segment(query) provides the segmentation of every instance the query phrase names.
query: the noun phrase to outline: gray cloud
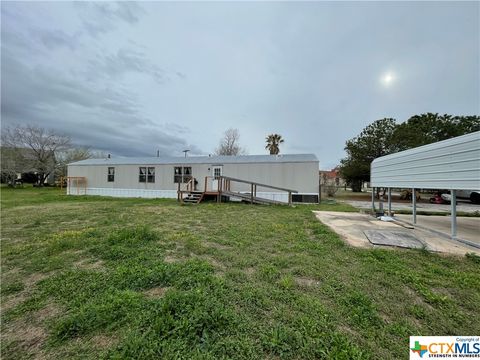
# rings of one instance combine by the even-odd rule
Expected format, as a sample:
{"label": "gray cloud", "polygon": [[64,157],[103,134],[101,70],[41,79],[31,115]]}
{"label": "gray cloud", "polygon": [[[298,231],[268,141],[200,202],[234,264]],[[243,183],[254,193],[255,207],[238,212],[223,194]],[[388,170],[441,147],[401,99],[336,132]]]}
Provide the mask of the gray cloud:
{"label": "gray cloud", "polygon": [[77,47],[81,32],[77,32],[72,35],[70,35],[61,30],[48,30],[36,28],[37,29],[29,29],[29,32],[32,37],[39,40],[48,50],[52,50],[58,47],[66,47],[73,51]]}
{"label": "gray cloud", "polygon": [[75,4],[79,10],[79,15],[83,22],[86,31],[92,36],[96,37],[100,35],[116,29],[118,20],[131,24],[138,23],[140,16],[145,12],[136,2],[76,2]]}
{"label": "gray cloud", "polygon": [[151,76],[157,82],[161,83],[167,79],[166,75],[163,70],[149,61],[144,53],[131,49],[127,49],[121,48],[116,53],[104,56],[98,55],[96,59],[90,61],[89,73],[98,76],[106,75],[112,78],[116,78],[120,77],[126,73],[131,72],[143,73]]}
{"label": "gray cloud", "polygon": [[[139,51],[140,46],[131,44],[129,49],[120,48],[108,55],[94,48],[85,48],[80,40],[81,30],[67,31],[43,27],[39,24],[31,24],[15,18],[14,12],[2,11],[1,113],[3,126],[19,124],[34,124],[53,129],[71,136],[76,144],[123,156],[146,155],[154,156],[157,150],[166,155],[179,154],[187,147],[201,154],[200,149],[186,140],[187,127],[166,122],[154,121],[143,113],[137,92],[120,80],[124,74],[145,74],[152,77],[158,82],[163,80],[162,70],[158,66],[151,64],[145,54]],[[110,30],[114,30],[113,21],[119,20],[129,23],[138,22],[138,7],[134,4],[93,4],[87,5],[94,13],[101,14],[111,21],[107,21]],[[72,59],[80,56],[80,61],[63,63],[55,60],[56,53],[65,56],[65,51],[70,52]],[[6,23],[15,26],[2,26]],[[78,55],[73,54],[78,50]]]}
{"label": "gray cloud", "polygon": [[196,147],[188,144],[184,136],[188,129],[170,124],[156,124],[151,120],[141,115],[135,97],[127,93],[119,93],[109,89],[87,87],[77,79],[71,79],[63,75],[59,77],[42,68],[31,69],[6,54],[2,54],[2,118],[5,125],[35,123],[42,126],[53,128],[72,136],[77,143],[120,155],[153,155],[158,148],[165,154],[179,153],[186,147],[193,147],[198,154],[202,152]]}
{"label": "gray cloud", "polygon": [[[187,2],[97,3],[1,2],[2,89],[1,110],[2,124],[33,123],[70,134],[77,143],[120,155],[153,155],[159,150],[166,155],[181,155],[181,150],[188,148],[197,153],[213,151],[226,128],[239,127],[242,145],[254,153],[265,153],[264,138],[268,133],[279,132],[285,139],[281,152],[314,152],[320,159],[322,168],[333,167],[344,155],[343,147],[346,140],[358,134],[368,123],[383,117],[394,117],[403,122],[411,115],[429,111],[465,115],[479,113],[480,6],[479,2],[339,2],[264,2],[194,3]],[[395,73],[395,81],[387,87],[379,80],[387,72]]]}

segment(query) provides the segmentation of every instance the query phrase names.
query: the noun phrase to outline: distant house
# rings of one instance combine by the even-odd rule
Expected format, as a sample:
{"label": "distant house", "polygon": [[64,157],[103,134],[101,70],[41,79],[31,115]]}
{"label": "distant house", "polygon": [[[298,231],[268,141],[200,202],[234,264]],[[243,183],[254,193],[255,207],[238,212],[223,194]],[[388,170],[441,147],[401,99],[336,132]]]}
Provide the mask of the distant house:
{"label": "distant house", "polygon": [[40,163],[33,149],[25,148],[1,147],[0,151],[1,157],[1,176],[2,182],[9,182],[17,179],[30,180],[35,183],[38,177],[37,174],[43,173],[47,175],[44,183],[53,184],[54,182],[54,174],[56,161],[54,152],[46,153],[48,155],[43,157],[44,161]]}
{"label": "distant house", "polygon": [[339,167],[338,166],[330,170],[321,170],[319,171],[320,183],[322,185],[328,185],[343,186],[345,185],[345,181],[341,176]]}
{"label": "distant house", "polygon": [[[283,155],[207,156],[181,157],[123,158],[89,159],[68,164],[68,176],[71,180],[68,187],[68,194],[81,194],[126,197],[173,198],[179,197],[179,190],[185,190],[188,186],[194,193],[218,193],[227,194],[227,191],[239,193],[251,193],[253,188],[256,197],[282,202],[289,202],[287,189],[294,190],[291,201],[300,202],[318,202],[319,183],[318,178],[319,161],[314,154],[287,154]],[[244,181],[228,181],[228,189],[219,182],[220,177],[228,177]],[[259,184],[254,187],[250,182]]]}

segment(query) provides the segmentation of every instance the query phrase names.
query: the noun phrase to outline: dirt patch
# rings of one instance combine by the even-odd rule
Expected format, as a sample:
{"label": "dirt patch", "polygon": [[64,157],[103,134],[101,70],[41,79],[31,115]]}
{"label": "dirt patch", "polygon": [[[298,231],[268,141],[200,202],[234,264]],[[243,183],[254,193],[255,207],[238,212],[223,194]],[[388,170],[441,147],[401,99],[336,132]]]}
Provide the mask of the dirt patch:
{"label": "dirt patch", "polygon": [[249,267],[243,270],[246,275],[251,276],[256,272],[256,269],[253,267]]}
{"label": "dirt patch", "polygon": [[[6,296],[2,296],[2,303],[1,308],[2,312],[6,312],[20,304],[24,302],[31,294],[33,290],[37,283],[49,277],[53,273],[34,273],[27,276],[23,281],[24,285],[24,289],[22,291]],[[14,276],[21,273],[19,270],[13,269],[9,271],[8,276],[5,275],[5,277]]]}
{"label": "dirt patch", "polygon": [[3,267],[2,270],[2,280],[8,278],[15,277],[21,274],[21,269],[17,267],[13,267],[13,268],[6,270]]}
{"label": "dirt patch", "polygon": [[164,261],[167,263],[176,263],[181,261],[182,260],[171,255],[167,255],[164,257]]}
{"label": "dirt patch", "polygon": [[232,248],[231,246],[224,245],[213,242],[210,242],[206,241],[208,242],[203,242],[203,245],[210,248],[214,248],[220,250],[228,250]]}
{"label": "dirt patch", "polygon": [[105,349],[111,347],[118,342],[117,338],[113,336],[100,335],[96,335],[92,337],[91,341],[94,346],[101,349]]}
{"label": "dirt patch", "polygon": [[1,307],[2,313],[6,312],[20,304],[24,302],[27,298],[27,291],[23,291],[18,293],[8,296],[7,300],[3,301]]}
{"label": "dirt patch", "polygon": [[74,263],[74,266],[82,269],[91,270],[100,270],[105,268],[104,263],[102,260],[92,261],[92,259],[84,259]]}
{"label": "dirt patch", "polygon": [[435,310],[434,309],[429,303],[425,302],[422,296],[421,296],[415,291],[408,287],[406,287],[406,292],[413,300],[414,304],[419,305],[421,305],[431,310]]}
{"label": "dirt patch", "polygon": [[62,312],[61,308],[57,306],[57,305],[53,303],[49,303],[43,308],[39,310],[34,313],[34,317],[36,322],[43,322],[46,320],[59,316]]}
{"label": "dirt patch", "polygon": [[45,279],[51,275],[53,274],[51,273],[34,273],[27,276],[24,281],[26,289],[27,288],[35,285],[40,281]]}
{"label": "dirt patch", "polygon": [[352,335],[356,337],[358,336],[358,333],[354,330],[348,326],[346,325],[340,325],[338,328],[340,331],[341,332],[345,334]]}
{"label": "dirt patch", "polygon": [[143,294],[150,298],[156,298],[163,297],[166,292],[169,288],[167,287],[154,287],[156,288],[152,288],[143,292]]}
{"label": "dirt patch", "polygon": [[214,268],[223,272],[226,270],[226,266],[224,264],[212,257],[207,255],[204,255],[200,257],[201,259],[205,260],[214,267]]}
{"label": "dirt patch", "polygon": [[453,299],[454,297],[448,289],[444,288],[432,288],[431,291],[442,296],[444,296],[450,299]]}
{"label": "dirt patch", "polygon": [[41,359],[46,358],[42,348],[48,337],[48,332],[46,331],[45,322],[49,319],[59,316],[62,311],[55,303],[49,303],[47,306],[21,319],[8,323],[1,335],[1,341],[5,343],[15,343],[15,347],[33,355],[35,359]]}
{"label": "dirt patch", "polygon": [[321,282],[315,279],[304,277],[294,277],[294,280],[296,284],[301,286],[308,287],[318,286],[320,283]]}
{"label": "dirt patch", "polygon": [[22,321],[17,321],[12,323],[2,332],[1,339],[3,343],[15,343],[15,347],[31,354],[34,354],[36,359],[43,359],[45,357],[41,349],[45,342],[48,336],[47,333],[43,327]]}
{"label": "dirt patch", "polygon": [[390,318],[387,314],[383,312],[379,312],[379,315],[381,319],[382,319],[385,324],[389,324],[391,323],[391,319]]}

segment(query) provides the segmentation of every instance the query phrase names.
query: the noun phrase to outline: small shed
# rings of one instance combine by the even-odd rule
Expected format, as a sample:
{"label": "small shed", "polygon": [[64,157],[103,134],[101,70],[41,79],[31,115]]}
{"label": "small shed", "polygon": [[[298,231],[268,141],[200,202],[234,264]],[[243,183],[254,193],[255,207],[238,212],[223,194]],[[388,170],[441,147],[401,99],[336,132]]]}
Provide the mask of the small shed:
{"label": "small shed", "polygon": [[[456,238],[456,190],[480,190],[480,131],[469,134],[430,144],[381,157],[374,160],[371,165],[372,206],[374,209],[374,189],[378,187],[388,188],[388,209],[391,213],[391,188],[410,188],[415,195],[415,189],[424,189],[451,190],[451,237]],[[412,195],[413,209],[413,222],[416,223],[416,198]]]}
{"label": "small shed", "polygon": [[[254,191],[256,197],[284,203],[297,202],[315,203],[319,201],[319,162],[315,154],[283,154],[277,155],[213,156],[125,158],[89,159],[68,164],[68,177],[84,177],[86,184],[84,194],[123,197],[177,198],[185,192],[219,193],[235,192],[239,194],[252,192],[252,184],[255,183]],[[75,183],[71,183],[66,193],[73,195],[80,193],[74,188]],[[228,188],[222,188],[222,179],[225,183]]]}

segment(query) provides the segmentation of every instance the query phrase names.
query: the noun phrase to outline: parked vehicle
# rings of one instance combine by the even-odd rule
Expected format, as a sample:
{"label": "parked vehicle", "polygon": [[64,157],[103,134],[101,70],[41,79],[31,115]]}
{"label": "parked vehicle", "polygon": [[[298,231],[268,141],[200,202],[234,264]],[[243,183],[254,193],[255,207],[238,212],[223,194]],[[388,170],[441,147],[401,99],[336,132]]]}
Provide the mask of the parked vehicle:
{"label": "parked vehicle", "polygon": [[456,192],[457,198],[468,199],[473,203],[478,204],[480,204],[480,191],[470,190],[459,190]]}
{"label": "parked vehicle", "polygon": [[446,193],[443,193],[439,191],[440,192],[435,193],[434,196],[429,199],[430,203],[439,204],[450,204],[451,202],[451,195]]}

